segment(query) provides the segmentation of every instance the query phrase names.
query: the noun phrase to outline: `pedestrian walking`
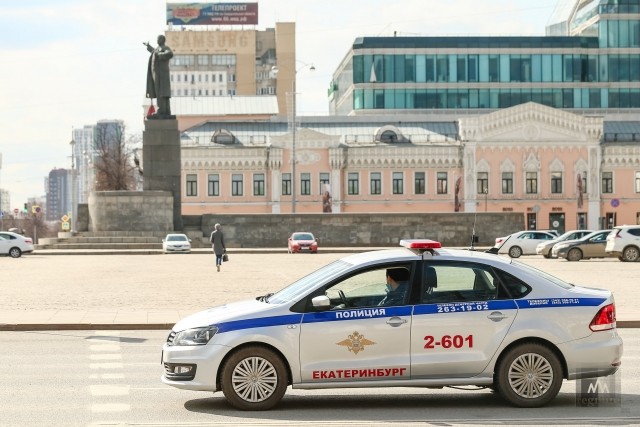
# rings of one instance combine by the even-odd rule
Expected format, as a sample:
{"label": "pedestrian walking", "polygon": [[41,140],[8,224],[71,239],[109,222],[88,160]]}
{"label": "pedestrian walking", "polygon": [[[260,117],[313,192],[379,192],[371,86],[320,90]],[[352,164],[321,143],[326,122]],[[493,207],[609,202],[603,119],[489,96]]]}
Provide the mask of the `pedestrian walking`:
{"label": "pedestrian walking", "polygon": [[226,247],[224,241],[223,233],[220,224],[216,223],[214,227],[214,231],[212,232],[210,237],[210,241],[212,245],[212,249],[216,257],[216,267],[218,272],[219,272],[223,260],[223,256],[226,251]]}

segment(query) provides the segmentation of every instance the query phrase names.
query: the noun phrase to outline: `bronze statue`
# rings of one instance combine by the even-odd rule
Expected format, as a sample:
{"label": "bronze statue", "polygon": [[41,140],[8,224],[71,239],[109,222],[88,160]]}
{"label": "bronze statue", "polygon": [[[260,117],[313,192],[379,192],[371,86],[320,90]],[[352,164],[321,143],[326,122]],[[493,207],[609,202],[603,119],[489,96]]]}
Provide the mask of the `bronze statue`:
{"label": "bronze statue", "polygon": [[159,35],[157,39],[158,45],[155,49],[147,42],[143,43],[151,54],[148,65],[146,97],[157,100],[158,109],[156,113],[148,118],[159,119],[172,119],[176,117],[171,115],[170,102],[171,94],[170,79],[169,62],[173,55],[171,48],[165,44],[166,39],[164,35]]}

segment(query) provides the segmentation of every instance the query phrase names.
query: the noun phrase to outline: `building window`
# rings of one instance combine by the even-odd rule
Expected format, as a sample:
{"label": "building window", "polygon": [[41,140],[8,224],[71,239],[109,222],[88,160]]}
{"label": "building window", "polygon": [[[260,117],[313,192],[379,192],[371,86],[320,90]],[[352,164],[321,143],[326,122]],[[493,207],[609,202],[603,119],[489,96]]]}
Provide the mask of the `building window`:
{"label": "building window", "polygon": [[195,174],[187,174],[186,177],[186,196],[188,197],[193,196],[197,196],[197,175]]}
{"label": "building window", "polygon": [[613,172],[602,172],[602,193],[613,193]]}
{"label": "building window", "polygon": [[537,179],[537,172],[527,172],[526,175],[526,193],[529,194],[537,194],[538,190],[537,189],[538,180]]}
{"label": "building window", "polygon": [[562,192],[562,172],[552,172],[551,175],[551,193],[554,194],[561,194]]}
{"label": "building window", "polygon": [[437,172],[437,194],[447,194],[448,192],[448,181],[447,172]]}
{"label": "building window", "polygon": [[414,191],[416,195],[421,194],[425,194],[426,192],[425,172],[415,172],[414,177]]}
{"label": "building window", "polygon": [[219,190],[220,189],[219,174],[209,174],[208,177],[208,196],[218,196],[220,195]]}
{"label": "building window", "polygon": [[399,195],[404,193],[403,177],[403,173],[401,172],[393,172],[393,183],[392,181],[393,187],[393,194]]}
{"label": "building window", "polygon": [[348,176],[348,187],[347,194],[350,195],[358,195],[359,193],[359,177],[358,173],[349,173]]}
{"label": "building window", "polygon": [[311,193],[311,174],[309,173],[302,173],[301,175],[301,179],[300,183],[301,185],[300,190],[300,194],[303,195],[310,195]]}
{"label": "building window", "polygon": [[232,177],[232,196],[243,196],[243,175],[241,174],[233,174]]}
{"label": "building window", "polygon": [[291,174],[289,173],[283,173],[282,176],[282,195],[290,196],[292,193],[291,178]]}
{"label": "building window", "polygon": [[636,193],[640,193],[640,172],[636,172],[635,175],[635,191]]}
{"label": "building window", "polygon": [[502,175],[502,193],[505,194],[513,194],[513,172],[503,172]]}
{"label": "building window", "polygon": [[488,172],[478,172],[477,177],[477,193],[480,194],[488,194]]}
{"label": "building window", "polygon": [[255,174],[253,177],[253,195],[256,196],[264,196],[265,194],[265,175],[263,174]]}
{"label": "building window", "polygon": [[372,172],[370,175],[370,194],[375,195],[380,195],[381,193],[381,173],[379,172]]}
{"label": "building window", "polygon": [[328,173],[320,173],[319,177],[320,191],[320,195],[324,194],[325,191],[329,191],[330,185],[330,174]]}

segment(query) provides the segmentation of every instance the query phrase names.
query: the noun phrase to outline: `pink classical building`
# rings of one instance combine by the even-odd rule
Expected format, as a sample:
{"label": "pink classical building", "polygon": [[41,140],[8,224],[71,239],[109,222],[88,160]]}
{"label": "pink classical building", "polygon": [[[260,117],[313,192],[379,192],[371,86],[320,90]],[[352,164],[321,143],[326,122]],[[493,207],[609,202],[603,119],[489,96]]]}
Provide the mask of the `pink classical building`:
{"label": "pink classical building", "polygon": [[360,212],[408,214],[414,212],[520,212],[527,229],[607,229],[614,225],[640,223],[640,144],[640,122],[606,121],[602,118],[576,114],[530,102],[501,110],[456,118],[446,115],[388,114],[377,116],[298,117],[295,129],[286,117],[228,119],[211,117],[182,131],[182,212],[186,215],[244,213],[345,213]]}

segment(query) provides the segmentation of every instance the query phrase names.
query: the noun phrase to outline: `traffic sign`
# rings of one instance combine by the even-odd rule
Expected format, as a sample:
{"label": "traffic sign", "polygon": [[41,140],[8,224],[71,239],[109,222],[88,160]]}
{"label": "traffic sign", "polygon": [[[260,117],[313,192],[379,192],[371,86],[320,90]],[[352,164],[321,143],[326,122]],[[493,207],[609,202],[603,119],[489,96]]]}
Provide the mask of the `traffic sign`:
{"label": "traffic sign", "polygon": [[70,223],[67,221],[65,221],[61,223],[61,227],[63,231],[66,231],[70,230]]}
{"label": "traffic sign", "polygon": [[610,203],[612,207],[616,208],[617,207],[620,205],[620,200],[616,198],[613,198]]}
{"label": "traffic sign", "polygon": [[15,207],[14,212],[16,215],[19,213],[19,209],[17,208],[16,209]]}
{"label": "traffic sign", "polygon": [[65,215],[62,216],[61,220],[64,222],[68,222],[69,220],[69,216],[65,214]]}

